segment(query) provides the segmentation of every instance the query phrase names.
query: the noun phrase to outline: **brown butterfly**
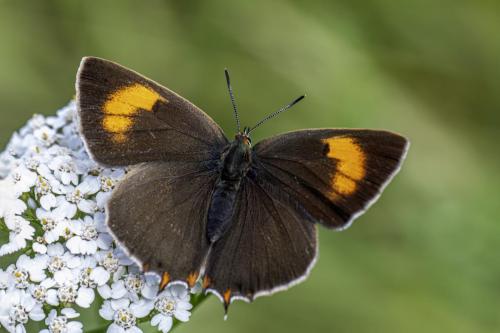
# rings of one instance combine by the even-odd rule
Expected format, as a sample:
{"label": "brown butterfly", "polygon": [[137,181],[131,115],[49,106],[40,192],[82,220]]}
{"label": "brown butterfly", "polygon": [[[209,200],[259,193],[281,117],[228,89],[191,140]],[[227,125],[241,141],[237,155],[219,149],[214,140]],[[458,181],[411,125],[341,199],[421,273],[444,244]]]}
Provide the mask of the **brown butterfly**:
{"label": "brown butterfly", "polygon": [[[108,225],[115,238],[145,270],[161,275],[161,288],[172,283],[182,283],[191,288],[202,277],[203,289],[218,296],[226,307],[235,299],[250,300],[285,289],[305,279],[315,262],[318,245],[316,223],[337,230],[345,229],[374,202],[399,169],[408,148],[408,141],[400,135],[385,131],[361,129],[310,129],[290,132],[271,137],[252,146],[250,134],[256,127],[299,101],[303,96],[268,117],[252,128],[240,130],[237,116],[238,131],[233,141],[228,140],[219,126],[199,108],[170,90],[124,67],[103,59],[89,57],[82,59],[76,82],[79,121],[87,150],[96,161],[107,166],[134,166],[115,190],[108,204]],[[227,71],[227,82],[236,117],[236,109]]]}

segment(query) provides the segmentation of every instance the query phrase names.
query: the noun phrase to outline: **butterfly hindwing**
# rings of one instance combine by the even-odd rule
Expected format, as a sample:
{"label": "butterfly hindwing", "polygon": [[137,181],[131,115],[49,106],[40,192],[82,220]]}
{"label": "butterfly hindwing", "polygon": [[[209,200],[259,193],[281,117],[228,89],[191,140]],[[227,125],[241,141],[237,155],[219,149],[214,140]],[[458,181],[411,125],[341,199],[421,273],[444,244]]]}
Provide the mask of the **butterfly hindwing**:
{"label": "butterfly hindwing", "polygon": [[82,59],[77,76],[76,86],[79,120],[82,134],[88,149],[95,160],[105,165],[119,166],[158,160],[205,160],[213,157],[213,152],[222,149],[228,142],[219,126],[206,114],[197,107],[177,94],[131,70],[109,61],[92,57]]}
{"label": "butterfly hindwing", "polygon": [[286,192],[277,192],[269,184],[247,177],[244,181],[238,195],[238,204],[232,225],[225,235],[215,243],[209,255],[203,285],[205,289],[218,295],[227,308],[233,299],[243,299],[249,301],[261,295],[269,294],[299,282],[306,277],[314,263],[317,249],[316,226],[302,218],[288,198]]}
{"label": "butterfly hindwing", "polygon": [[153,272],[162,277],[162,288],[170,281],[181,281],[192,287],[199,275],[203,260],[206,256],[209,246],[205,231],[207,211],[211,193],[217,176],[213,169],[195,162],[151,162],[135,165],[114,191],[108,205],[108,219],[107,224],[114,236],[133,258],[142,266],[143,270]]}
{"label": "butterfly hindwing", "polygon": [[260,142],[254,148],[255,171],[262,181],[268,182],[288,193],[295,201],[305,218],[331,228],[341,229],[346,227],[372,203],[376,200],[383,189],[399,169],[401,163],[405,156],[409,141],[400,135],[385,131],[358,129],[360,130],[342,129],[319,129],[317,130],[302,130],[278,135]]}

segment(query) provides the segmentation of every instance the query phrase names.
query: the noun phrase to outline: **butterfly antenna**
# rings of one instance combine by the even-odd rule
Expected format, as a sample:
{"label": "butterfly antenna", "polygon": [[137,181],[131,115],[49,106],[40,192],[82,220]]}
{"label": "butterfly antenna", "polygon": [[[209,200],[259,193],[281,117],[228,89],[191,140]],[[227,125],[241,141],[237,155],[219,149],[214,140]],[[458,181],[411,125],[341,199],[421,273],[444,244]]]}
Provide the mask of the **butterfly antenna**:
{"label": "butterfly antenna", "polygon": [[289,109],[293,106],[299,102],[304,98],[305,98],[305,95],[303,95],[297,98],[287,105],[272,113],[260,121],[246,132],[248,134],[255,129],[270,119],[274,118],[275,117],[279,114]]}
{"label": "butterfly antenna", "polygon": [[236,105],[234,97],[232,88],[230,82],[230,77],[227,68],[225,68],[225,74],[228,90],[233,108],[234,112],[234,114],[237,126],[237,133],[240,133],[240,123]]}

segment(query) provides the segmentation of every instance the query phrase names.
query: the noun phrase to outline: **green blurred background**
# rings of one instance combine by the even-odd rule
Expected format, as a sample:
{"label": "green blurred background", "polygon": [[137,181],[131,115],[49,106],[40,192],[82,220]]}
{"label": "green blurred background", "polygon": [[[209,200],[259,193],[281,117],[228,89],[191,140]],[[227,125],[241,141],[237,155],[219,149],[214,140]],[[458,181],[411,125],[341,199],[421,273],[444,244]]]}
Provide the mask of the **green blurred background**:
{"label": "green blurred background", "polygon": [[213,297],[197,310],[189,323],[178,327],[178,332],[494,332],[500,331],[500,232],[499,213],[500,157],[497,145],[500,138],[500,3],[496,1],[428,0],[298,1],[0,1],[0,146],[4,146],[12,132],[24,124],[33,113],[52,114],[73,96],[76,69],[82,56],[92,55],[114,60],[170,87],[207,111],[232,137],[234,126],[222,68],[229,67],[243,124],[250,125],[305,91],[308,97],[295,108],[255,132],[254,141],[278,132],[309,127],[356,127],[383,128],[399,132],[411,138],[412,144],[404,167],[376,205],[344,233],[320,231],[321,256],[308,281],[288,291],[256,300],[253,304],[233,303],[228,321],[224,322],[221,304]]}

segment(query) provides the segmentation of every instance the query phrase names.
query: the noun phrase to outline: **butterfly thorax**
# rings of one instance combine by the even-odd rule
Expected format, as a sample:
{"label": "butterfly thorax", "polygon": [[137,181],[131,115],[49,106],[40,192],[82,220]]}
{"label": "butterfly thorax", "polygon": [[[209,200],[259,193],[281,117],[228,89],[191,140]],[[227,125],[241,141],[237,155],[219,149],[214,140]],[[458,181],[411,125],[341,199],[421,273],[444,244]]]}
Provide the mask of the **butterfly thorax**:
{"label": "butterfly thorax", "polygon": [[227,150],[221,155],[221,180],[232,181],[239,182],[246,173],[251,162],[251,149],[249,140],[245,136],[238,134],[233,142],[229,146]]}
{"label": "butterfly thorax", "polygon": [[237,193],[240,187],[242,179],[246,175],[251,163],[251,150],[250,139],[245,134],[237,134],[235,139],[221,155],[220,166],[219,171],[220,175],[212,195],[207,218],[207,237],[211,243],[217,241],[228,229],[233,218]]}

